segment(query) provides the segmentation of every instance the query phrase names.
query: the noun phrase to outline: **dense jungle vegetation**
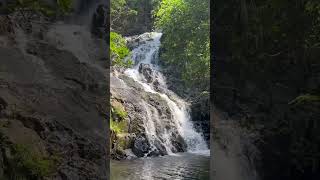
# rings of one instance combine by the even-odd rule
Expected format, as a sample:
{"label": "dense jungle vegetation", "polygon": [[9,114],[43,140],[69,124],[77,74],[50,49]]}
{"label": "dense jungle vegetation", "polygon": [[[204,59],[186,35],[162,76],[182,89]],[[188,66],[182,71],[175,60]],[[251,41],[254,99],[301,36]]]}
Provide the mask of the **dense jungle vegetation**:
{"label": "dense jungle vegetation", "polygon": [[241,119],[241,123],[248,128],[254,129],[262,135],[261,141],[257,143],[261,152],[261,159],[258,168],[263,179],[319,179],[319,147],[320,142],[319,129],[320,89],[319,74],[320,56],[319,52],[320,44],[320,1],[314,0],[298,0],[294,1],[284,0],[264,0],[260,1],[234,0],[229,2],[216,0],[212,10],[212,22],[214,66],[215,71],[213,77],[214,102],[216,106]]}
{"label": "dense jungle vegetation", "polygon": [[[148,30],[155,29],[160,30],[164,35],[162,42],[162,46],[163,48],[161,58],[166,65],[178,68],[174,71],[179,72],[178,76],[184,80],[185,84],[189,86],[196,85],[203,88],[203,90],[208,89],[209,85],[210,60],[209,51],[210,46],[209,45],[209,1],[203,0],[199,1],[183,0],[145,1],[130,1],[121,0],[117,1],[111,1],[111,26],[112,30],[111,39],[111,44],[114,44],[116,33],[121,33],[122,29],[127,25],[122,23],[133,19],[141,13],[139,7],[144,7],[149,10],[149,13],[152,13],[152,23],[149,25],[154,27]],[[115,49],[111,50],[113,55],[118,57],[123,56]],[[124,46],[118,46],[123,52],[127,52]],[[143,6],[140,4],[147,4]]]}
{"label": "dense jungle vegetation", "polygon": [[192,108],[194,120],[200,120],[208,141],[209,134],[209,106],[207,106],[209,98],[208,94],[210,77],[210,55],[209,12],[209,1],[205,0],[198,1],[184,0],[145,0],[141,1],[131,0],[116,0],[111,2],[111,19],[110,23],[111,27],[110,42],[112,65],[125,67],[127,68],[133,65],[132,61],[124,57],[130,56],[130,51],[125,42],[124,36],[138,35],[147,32],[155,31],[162,32],[160,55],[160,63],[167,77],[170,89],[182,96],[189,99],[191,93],[195,96]]}
{"label": "dense jungle vegetation", "polygon": [[[320,2],[316,0],[299,0],[295,1],[283,0],[266,0],[260,1],[234,0],[229,2],[221,1],[216,1],[211,10],[212,22],[211,22],[213,66],[214,70],[211,81],[215,93],[213,99],[216,107],[239,119],[244,128],[259,132],[261,139],[256,143],[261,151],[261,158],[258,163],[257,167],[263,179],[316,179],[319,175],[319,147],[320,141],[318,120],[320,116],[319,109],[320,85],[319,81],[320,15]],[[161,58],[164,66],[175,67],[176,71],[175,76],[183,80],[184,86],[199,87],[203,90],[207,89],[209,85],[209,32],[209,19],[206,10],[210,1],[164,0],[155,4],[153,12],[154,28],[163,31]],[[202,19],[197,21],[193,19]]]}

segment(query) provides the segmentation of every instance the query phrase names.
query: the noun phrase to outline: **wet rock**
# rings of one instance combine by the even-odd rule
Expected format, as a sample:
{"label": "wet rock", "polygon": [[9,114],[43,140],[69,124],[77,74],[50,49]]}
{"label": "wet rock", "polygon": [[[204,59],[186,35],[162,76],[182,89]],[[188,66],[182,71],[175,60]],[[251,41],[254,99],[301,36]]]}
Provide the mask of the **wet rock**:
{"label": "wet rock", "polygon": [[[163,134],[163,130],[169,130],[175,132],[174,134],[177,134],[177,131],[172,123],[172,113],[166,101],[158,94],[146,92],[144,90],[139,83],[124,75],[118,76],[125,82],[128,87],[124,88],[117,88],[113,87],[111,88],[112,94],[115,98],[121,99],[123,102],[127,102],[123,105],[125,106],[129,116],[129,133],[135,133],[137,136],[132,145],[132,150],[138,157],[142,157],[146,155],[151,156],[167,155],[166,148],[160,140],[154,140],[151,144],[148,140],[145,135],[145,129],[144,125],[145,121],[145,117],[147,116],[146,108],[149,108],[149,111],[153,114],[153,118],[159,118],[159,122],[155,121],[155,130],[157,134]],[[182,152],[186,151],[186,144],[181,136],[175,135],[177,136],[172,136],[172,143],[175,148],[171,151],[178,152]],[[147,107],[140,103],[142,102],[148,103]],[[144,70],[151,67],[148,65]],[[120,84],[119,82],[113,82],[116,84]],[[111,78],[115,81],[117,78]],[[141,66],[140,70],[143,71]]]}
{"label": "wet rock", "polygon": [[107,7],[105,5],[101,4],[100,3],[97,8],[95,13],[94,13],[92,21],[91,28],[92,33],[98,37],[102,38],[104,37],[106,33],[106,28],[105,30],[106,25],[107,11]]}
{"label": "wet rock", "polygon": [[[175,112],[171,112],[171,106],[169,106],[167,99],[157,93],[151,93],[143,86],[138,82],[124,73],[118,71],[113,73],[114,77],[111,78],[117,85],[111,87],[111,93],[114,98],[121,99],[129,115],[128,121],[129,127],[129,133],[137,133],[137,138],[134,140],[132,150],[138,157],[149,156],[155,156],[164,155],[168,153],[165,146],[164,139],[170,138],[173,152],[183,152],[187,150],[187,145],[183,138],[179,134],[176,125],[173,119]],[[141,63],[138,68],[140,75],[145,77],[143,81],[148,83],[157,91],[167,94],[169,98],[174,99],[175,94],[168,91],[165,82],[165,78],[161,76],[163,75],[154,69],[152,64]],[[148,47],[144,45],[139,47],[138,51],[134,55],[135,60],[139,61],[139,55],[152,50],[152,47]],[[129,40],[132,47],[137,47],[140,41],[139,36]],[[150,137],[146,133],[146,128],[151,128],[152,134],[158,137]],[[150,40],[148,37],[143,37],[144,42]],[[149,36],[146,32],[145,36]],[[156,56],[155,52],[152,56]],[[122,84],[119,80],[123,80]]]}
{"label": "wet rock", "polygon": [[142,37],[137,35],[136,36],[132,36],[128,38],[126,38],[127,46],[130,50],[134,50],[133,49],[138,47],[139,45],[147,43],[142,39]]}
{"label": "wet rock", "polygon": [[[135,89],[135,90],[140,91],[140,94],[144,93],[142,85],[136,82],[131,78],[127,76],[123,75],[118,76],[124,81],[127,85],[128,86]],[[131,91],[129,90],[124,90],[123,88],[123,91]],[[114,94],[116,95],[119,94],[115,92]],[[128,98],[125,97],[121,97],[126,99]],[[122,96],[126,96],[124,94],[124,92]],[[120,91],[119,89],[118,92]]]}
{"label": "wet rock", "polygon": [[3,177],[4,175],[4,168],[3,164],[4,164],[2,152],[2,150],[0,147],[0,177]]}
{"label": "wet rock", "polygon": [[[105,72],[97,68],[98,64],[93,63],[101,60],[94,59],[85,63],[81,62],[71,50],[66,48],[62,50],[52,43],[47,41],[46,33],[42,35],[46,38],[39,40],[38,36],[30,38],[26,33],[22,35],[26,40],[27,44],[19,44],[19,38],[15,37],[17,42],[9,47],[0,46],[1,63],[0,92],[0,108],[1,112],[0,116],[4,116],[11,122],[20,122],[19,126],[15,126],[10,129],[6,128],[6,133],[12,137],[20,137],[39,136],[39,140],[49,154],[60,154],[63,166],[58,169],[59,178],[70,179],[78,179],[78,177],[84,177],[84,179],[103,179],[106,175],[106,153],[104,145],[107,140],[105,122],[104,123],[105,113],[100,109],[104,109],[106,94],[105,89],[107,81],[104,74]],[[28,133],[23,136],[17,136],[22,132]],[[30,141],[24,140],[22,142],[28,143]],[[20,139],[16,138],[18,143]],[[16,140],[11,138],[10,141]]]}
{"label": "wet rock", "polygon": [[161,156],[166,155],[168,154],[166,149],[164,145],[158,140],[156,139],[154,142],[155,149],[152,150],[149,154],[149,156]]}
{"label": "wet rock", "polygon": [[195,98],[191,105],[191,118],[194,124],[194,126],[198,132],[202,132],[207,143],[209,146],[210,136],[210,113],[209,94],[205,94],[205,93]]}
{"label": "wet rock", "polygon": [[113,152],[111,152],[112,159],[117,160],[122,160],[127,158],[128,156],[127,157],[126,152],[120,149],[117,149]]}
{"label": "wet rock", "polygon": [[148,83],[151,83],[153,81],[154,75],[153,71],[150,65],[151,64],[147,64],[141,63],[139,67],[139,72],[143,74]]}
{"label": "wet rock", "polygon": [[6,109],[6,108],[8,105],[6,101],[0,97],[0,112],[5,109]]}
{"label": "wet rock", "polygon": [[174,144],[174,149],[171,151],[176,152],[185,152],[187,149],[187,145],[183,138],[180,135],[177,134],[173,135],[172,142],[173,146]]}
{"label": "wet rock", "polygon": [[162,92],[162,87],[161,89],[160,84],[158,80],[156,80],[152,83],[153,85],[153,86],[155,89],[156,90],[159,92]]}
{"label": "wet rock", "polygon": [[138,135],[134,141],[132,150],[134,154],[138,157],[144,157],[144,155],[148,153],[150,149],[150,145],[146,137],[142,135]]}

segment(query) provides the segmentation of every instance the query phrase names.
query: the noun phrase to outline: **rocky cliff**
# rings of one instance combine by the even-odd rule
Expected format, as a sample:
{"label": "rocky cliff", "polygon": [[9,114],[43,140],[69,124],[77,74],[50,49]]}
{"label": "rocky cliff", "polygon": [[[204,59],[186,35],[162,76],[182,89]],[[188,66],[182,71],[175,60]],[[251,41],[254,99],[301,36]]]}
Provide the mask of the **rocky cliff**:
{"label": "rocky cliff", "polygon": [[[142,45],[146,45],[140,47],[140,51],[133,56],[139,73],[145,84],[139,83],[140,81],[130,76],[127,70],[129,70],[113,66],[110,80],[111,104],[111,123],[114,125],[111,125],[111,158],[118,159],[130,158],[134,156],[140,157],[165,155],[169,153],[183,152],[187,150],[185,139],[182,138],[175,123],[177,118],[168,102],[163,96],[165,92],[169,96],[174,96],[173,92],[169,93],[160,78],[161,74],[152,67],[151,64],[140,63],[140,61],[146,61],[146,57],[153,62],[156,58],[157,54],[153,46],[147,44],[155,40],[150,37],[150,33],[144,33],[143,35],[127,38],[128,46],[133,49]],[[150,86],[153,90],[148,91],[145,86]],[[133,66],[131,70],[135,68]]]}
{"label": "rocky cliff", "polygon": [[[216,71],[216,78],[213,85],[214,91],[214,100],[216,107],[224,110],[241,124],[243,128],[261,132],[263,138],[256,142],[262,152],[261,156],[262,160],[259,169],[263,177],[267,179],[281,176],[282,178],[291,177],[291,173],[286,175],[279,172],[293,168],[288,168],[289,164],[293,164],[297,165],[295,161],[302,162],[306,162],[307,166],[317,168],[317,166],[313,166],[311,161],[307,163],[305,159],[308,153],[315,158],[318,150],[316,146],[310,144],[317,144],[319,135],[315,123],[319,117],[319,104],[316,96],[304,93],[316,89],[319,84],[319,72],[315,67],[308,76],[302,76],[304,69],[302,65],[298,63],[291,64],[276,62],[269,62],[263,66],[265,68],[258,70],[263,65],[244,64],[240,64],[234,61],[229,61],[227,57],[226,59],[218,59],[215,63]],[[312,170],[308,173],[303,173],[296,170],[292,170],[301,178],[316,176],[316,171]],[[303,143],[309,144],[308,152],[303,152],[297,149]],[[311,90],[306,90],[309,86]]]}
{"label": "rocky cliff", "polygon": [[166,77],[168,88],[174,92],[181,97],[182,97],[190,102],[190,111],[191,119],[197,131],[202,132],[208,145],[210,144],[210,102],[209,104],[210,99],[210,95],[209,90],[210,84],[207,84],[205,88],[201,87],[186,85],[186,82],[182,80],[182,78],[174,66],[167,65],[165,62],[166,61],[162,56],[163,47],[160,51],[159,63],[161,64],[162,72]]}
{"label": "rocky cliff", "polygon": [[109,71],[106,67],[107,56],[106,52],[107,46],[105,40],[91,36],[89,24],[81,25],[74,25],[61,22],[52,22],[39,15],[27,23],[17,12],[9,15],[1,16],[0,45],[0,149],[0,178],[11,178],[42,179],[46,177],[50,179],[106,179],[108,165],[106,151],[107,133],[106,108]]}

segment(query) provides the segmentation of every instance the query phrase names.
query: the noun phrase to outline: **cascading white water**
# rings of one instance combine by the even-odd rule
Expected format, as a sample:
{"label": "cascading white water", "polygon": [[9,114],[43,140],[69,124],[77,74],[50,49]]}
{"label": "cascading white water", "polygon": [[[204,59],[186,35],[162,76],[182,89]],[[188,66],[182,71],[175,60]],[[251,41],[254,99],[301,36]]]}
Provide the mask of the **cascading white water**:
{"label": "cascading white water", "polygon": [[[132,50],[131,58],[135,63],[134,67],[126,70],[125,74],[130,77],[143,86],[144,90],[147,92],[159,95],[167,104],[170,109],[172,116],[172,120],[171,125],[175,127],[181,137],[183,138],[187,145],[187,150],[190,152],[207,152],[208,150],[206,143],[200,133],[196,132],[190,119],[190,116],[188,110],[189,104],[186,102],[171,91],[167,89],[165,78],[160,72],[160,68],[157,64],[158,52],[161,44],[160,41],[162,34],[154,32],[152,33],[147,33],[140,35],[140,37],[142,43]],[[145,120],[144,125],[147,137],[152,147],[156,147],[152,144],[156,141],[161,142],[169,154],[171,154],[173,145],[170,138],[171,134],[170,129],[168,131],[165,127],[161,127],[161,124],[157,110],[152,106],[143,101],[143,105],[147,112],[147,116]],[[145,64],[153,70],[152,79],[148,81],[144,75],[138,71],[141,64]],[[156,80],[161,88],[161,92],[159,89],[155,88],[153,84]],[[161,133],[157,132],[155,127],[157,124],[162,129]]]}

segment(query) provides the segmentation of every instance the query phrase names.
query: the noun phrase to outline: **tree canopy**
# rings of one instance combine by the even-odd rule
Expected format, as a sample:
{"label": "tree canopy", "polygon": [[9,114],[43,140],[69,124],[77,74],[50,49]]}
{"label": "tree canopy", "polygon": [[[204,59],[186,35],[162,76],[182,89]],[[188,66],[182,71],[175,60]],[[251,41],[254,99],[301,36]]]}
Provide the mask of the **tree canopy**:
{"label": "tree canopy", "polygon": [[210,75],[210,46],[209,13],[209,0],[203,0],[195,1],[193,0],[163,0],[154,14],[155,18],[156,18],[155,23],[156,28],[161,29],[164,35],[162,42],[163,51],[161,58],[166,64],[176,66],[181,72],[181,76],[187,85],[202,85],[208,87]]}

